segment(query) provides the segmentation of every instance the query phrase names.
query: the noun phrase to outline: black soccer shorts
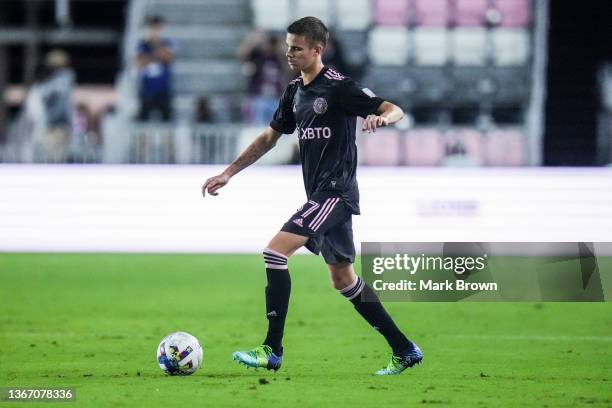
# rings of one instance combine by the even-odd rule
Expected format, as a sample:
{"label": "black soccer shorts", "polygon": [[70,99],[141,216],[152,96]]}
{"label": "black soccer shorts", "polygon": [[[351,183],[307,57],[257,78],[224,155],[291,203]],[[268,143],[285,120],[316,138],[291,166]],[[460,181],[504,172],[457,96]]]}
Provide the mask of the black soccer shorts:
{"label": "black soccer shorts", "polygon": [[315,254],[322,254],[327,264],[335,264],[347,262],[354,263],[355,257],[355,249],[353,240],[352,221],[352,212],[339,195],[322,192],[314,194],[282,227],[281,231],[289,232],[309,238],[305,246],[309,250]]}

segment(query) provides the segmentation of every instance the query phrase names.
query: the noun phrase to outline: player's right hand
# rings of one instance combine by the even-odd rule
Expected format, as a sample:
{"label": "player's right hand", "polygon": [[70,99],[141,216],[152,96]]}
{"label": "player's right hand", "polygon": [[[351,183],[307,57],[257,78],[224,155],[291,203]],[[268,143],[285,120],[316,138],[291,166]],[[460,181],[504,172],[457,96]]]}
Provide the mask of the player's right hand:
{"label": "player's right hand", "polygon": [[218,195],[217,190],[224,186],[229,182],[230,176],[225,174],[226,173],[222,173],[218,175],[207,179],[202,186],[202,194],[204,198],[207,191],[211,195],[216,196]]}

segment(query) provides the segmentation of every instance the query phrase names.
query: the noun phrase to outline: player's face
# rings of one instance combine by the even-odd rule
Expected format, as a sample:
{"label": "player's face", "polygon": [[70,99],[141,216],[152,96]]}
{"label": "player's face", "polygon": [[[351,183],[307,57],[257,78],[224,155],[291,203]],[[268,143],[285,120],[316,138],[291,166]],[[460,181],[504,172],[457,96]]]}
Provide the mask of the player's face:
{"label": "player's face", "polygon": [[286,41],[287,49],[286,54],[289,66],[292,70],[297,72],[302,71],[306,71],[317,62],[317,58],[321,56],[322,47],[318,44],[312,48],[304,36],[287,33]]}

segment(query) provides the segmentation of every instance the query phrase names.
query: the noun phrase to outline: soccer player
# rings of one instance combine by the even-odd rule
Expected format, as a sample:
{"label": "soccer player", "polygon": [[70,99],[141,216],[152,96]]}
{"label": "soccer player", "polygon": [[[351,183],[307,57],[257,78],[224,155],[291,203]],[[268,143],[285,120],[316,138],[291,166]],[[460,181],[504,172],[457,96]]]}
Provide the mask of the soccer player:
{"label": "soccer player", "polygon": [[403,111],[395,105],[375,96],[369,89],[359,87],[353,80],[323,65],[321,57],[329,37],[329,32],[323,23],[315,17],[305,17],[291,24],[287,29],[287,57],[290,68],[301,75],[289,83],[280,99],[278,107],[268,128],[248,146],[244,152],[220,174],[206,180],[202,187],[202,194],[218,195],[218,190],[229,182],[231,177],[256,161],[274,146],[281,134],[293,134],[297,127],[302,168],[307,201],[283,226],[263,251],[267,277],[267,286],[265,291],[268,332],[263,344],[250,351],[238,351],[233,354],[234,360],[251,367],[262,367],[276,371],[281,367],[283,352],[282,341],[291,288],[288,259],[302,245],[317,255],[321,252],[329,269],[334,287],[353,304],[358,313],[375,329],[383,335],[392,349],[392,357],[386,368],[379,370],[378,375],[398,374],[421,361],[423,357],[421,350],[403,334],[385,310],[375,293],[353,270],[355,251],[352,229],[352,214],[359,214],[359,194],[356,179],[357,153],[355,139],[357,115],[365,118],[362,131],[375,132],[378,127],[394,124],[403,117]]}

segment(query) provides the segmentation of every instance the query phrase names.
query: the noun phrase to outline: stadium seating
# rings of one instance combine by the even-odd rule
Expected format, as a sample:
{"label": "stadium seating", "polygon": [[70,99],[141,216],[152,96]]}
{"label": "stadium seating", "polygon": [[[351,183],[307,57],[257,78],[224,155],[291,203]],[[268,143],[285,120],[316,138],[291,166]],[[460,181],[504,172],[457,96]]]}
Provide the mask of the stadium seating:
{"label": "stadium seating", "polygon": [[449,24],[451,16],[451,11],[447,0],[414,0],[414,8],[415,24],[422,26],[428,26],[445,27]]}
{"label": "stadium seating", "polygon": [[495,7],[499,12],[501,16],[501,26],[506,27],[525,27],[530,24],[531,16],[531,7],[530,0],[497,0],[495,3]]}
{"label": "stadium seating", "polygon": [[486,100],[492,100],[497,89],[495,79],[490,68],[485,67],[473,66],[456,66],[452,71],[453,94],[455,99],[467,103],[480,103]]}
{"label": "stadium seating", "polygon": [[[236,64],[231,61],[207,61],[192,60],[188,61],[178,61],[175,65],[175,71],[176,75],[174,87],[178,93],[200,93],[205,94],[241,92],[245,86],[245,79],[242,74],[240,65]],[[202,75],[205,71],[206,75]]]}
{"label": "stadium seating", "polygon": [[374,0],[374,20],[377,25],[388,26],[404,26],[408,23],[409,13],[409,4],[407,0]]}
{"label": "stadium seating", "polygon": [[439,104],[446,96],[446,94],[453,86],[448,75],[443,67],[427,66],[429,67],[411,67],[406,69],[407,75],[414,84],[415,89],[413,102],[418,104],[433,105]]}
{"label": "stadium seating", "polygon": [[242,0],[210,0],[202,1],[180,0],[153,0],[152,8],[156,14],[164,16],[169,26],[183,26],[196,25],[200,27],[206,27],[211,25],[218,26],[240,25],[249,22],[250,18],[250,14],[248,8],[244,7],[246,1]]}
{"label": "stadium seating", "polygon": [[480,27],[485,25],[486,19],[486,15],[488,8],[488,0],[455,0],[455,12],[454,21],[457,26],[468,27]]}
{"label": "stadium seating", "polygon": [[471,27],[467,28],[457,28],[451,32],[452,44],[452,57],[455,64],[462,65],[484,65],[486,61],[486,54],[487,49],[486,32],[484,28],[476,27]]}
{"label": "stadium seating", "polygon": [[336,12],[338,28],[341,30],[358,30],[362,31],[367,29],[371,23],[372,19],[372,8],[370,0],[337,0],[337,5]]}
{"label": "stadium seating", "polygon": [[370,57],[373,62],[378,65],[403,65],[408,61],[409,51],[408,30],[403,27],[388,27],[380,26],[372,29],[369,34],[368,48]]}
{"label": "stadium seating", "polygon": [[363,45],[367,43],[367,31],[356,30],[354,31],[339,31],[332,34],[342,46],[344,56],[348,64],[355,66],[361,66],[365,65],[368,59],[368,49]]}
{"label": "stadium seating", "polygon": [[253,13],[255,27],[266,30],[277,31],[285,30],[290,23],[292,18],[291,4],[291,0],[276,0],[272,1],[268,0],[252,0],[251,6]]}
{"label": "stadium seating", "polygon": [[196,28],[192,27],[185,28],[178,26],[171,26],[166,31],[166,35],[177,43],[177,58],[179,59],[234,59],[236,51],[244,37],[248,34],[249,30],[245,28],[241,28],[218,26],[212,28],[205,26]]}
{"label": "stadium seating", "polygon": [[368,71],[366,75],[361,81],[363,85],[368,87],[374,91],[377,95],[405,107],[414,102],[417,96],[416,93],[418,85],[413,77],[409,73],[406,67],[400,66],[373,66]]}
{"label": "stadium seating", "polygon": [[496,65],[503,66],[522,65],[526,64],[530,53],[529,34],[526,30],[514,28],[500,28],[493,31],[492,36],[494,51],[494,61]]}
{"label": "stadium seating", "polygon": [[444,165],[450,165],[477,166],[484,164],[485,151],[482,134],[477,130],[473,128],[466,128],[462,129],[455,129],[444,134],[445,150],[445,154]]}
{"label": "stadium seating", "polygon": [[408,131],[406,134],[404,150],[407,165],[412,166],[435,166],[440,164],[444,156],[444,144],[442,139],[442,135],[438,129],[432,128],[418,128]]}
{"label": "stadium seating", "polygon": [[448,62],[448,50],[449,46],[448,39],[448,32],[445,28],[431,27],[426,27],[424,28],[416,28],[413,32],[414,37],[415,59],[415,63],[418,65],[442,66]]}
{"label": "stadium seating", "polygon": [[[476,125],[489,126],[481,119],[497,109],[512,110],[518,114],[496,123],[514,126],[522,121],[521,112],[529,101],[531,45],[531,2],[527,0],[268,0],[229,0],[224,8],[222,0],[198,0],[192,9],[173,10],[171,0],[150,0],[163,3],[162,12],[169,22],[167,34],[178,42],[178,56],[175,66],[175,111],[179,119],[192,119],[195,98],[205,96],[216,118],[222,122],[236,122],[243,119],[240,108],[246,87],[245,78],[235,59],[235,50],[251,29],[256,27],[276,33],[283,32],[288,24],[299,16],[317,15],[333,30],[332,35],[341,43],[346,61],[363,84],[380,96],[402,106],[417,123],[404,133],[391,127],[359,138],[362,164],[387,166],[404,165],[424,166],[445,165],[520,165],[524,163],[523,133],[515,128],[501,128],[484,134]],[[287,163],[295,153],[295,139],[288,137],[273,155],[266,155],[262,163]],[[235,133],[234,145],[238,151],[262,129],[248,128]],[[217,18],[224,23],[211,26],[199,24]],[[229,5],[245,3],[235,14]],[[176,0],[187,4],[194,0]],[[208,9],[216,15],[205,15]]]}
{"label": "stadium seating", "polygon": [[524,151],[525,147],[524,142],[525,139],[523,133],[518,129],[509,128],[507,129],[500,129],[494,130],[486,135],[486,164],[490,166],[520,166],[525,164],[525,156]]}
{"label": "stadium seating", "polygon": [[497,67],[491,71],[495,86],[494,97],[495,101],[502,104],[515,104],[525,101],[530,89],[529,81],[531,72],[523,67]]}
{"label": "stadium seating", "polygon": [[394,129],[379,129],[374,133],[368,134],[366,133],[360,136],[360,147],[361,163],[365,165],[388,166],[398,166],[401,162],[400,136],[398,131]]}
{"label": "stadium seating", "polygon": [[[332,10],[331,3],[326,0],[296,0],[296,8],[294,18],[304,17],[305,16],[316,16],[323,21],[323,23],[330,27],[332,26]],[[275,3],[275,1],[270,1],[271,3]]]}

